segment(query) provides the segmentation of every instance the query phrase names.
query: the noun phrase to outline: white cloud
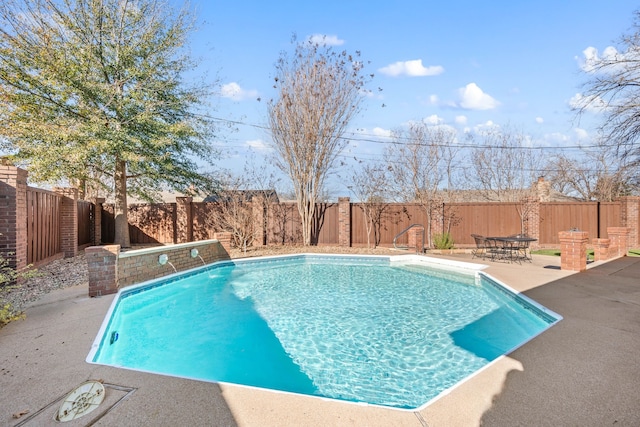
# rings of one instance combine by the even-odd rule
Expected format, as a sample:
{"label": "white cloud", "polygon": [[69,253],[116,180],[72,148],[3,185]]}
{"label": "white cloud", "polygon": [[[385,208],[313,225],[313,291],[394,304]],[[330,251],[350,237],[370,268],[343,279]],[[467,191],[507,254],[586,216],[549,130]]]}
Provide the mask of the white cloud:
{"label": "white cloud", "polygon": [[464,109],[473,110],[488,110],[493,109],[500,105],[500,103],[489,95],[483,92],[481,88],[474,83],[470,83],[464,87],[458,90],[459,100],[457,106]]}
{"label": "white cloud", "polygon": [[536,117],[535,119],[536,123],[540,124],[544,123],[544,119],[541,117]]}
{"label": "white cloud", "polygon": [[581,141],[587,140],[590,138],[589,133],[585,130],[581,128],[577,128],[573,130],[573,131],[577,139]]}
{"label": "white cloud", "polygon": [[307,39],[312,43],[317,44],[323,46],[339,46],[344,44],[345,42],[344,40],[340,39],[335,35],[314,34]]}
{"label": "white cloud", "polygon": [[455,123],[463,126],[467,124],[468,119],[466,116],[462,115],[459,115],[455,117]]}
{"label": "white cloud", "polygon": [[260,139],[255,139],[257,140],[249,140],[245,142],[246,145],[253,149],[260,151],[267,151],[271,150],[271,147],[264,142],[264,141]]}
{"label": "white cloud", "polygon": [[258,96],[258,92],[255,90],[246,90],[240,87],[240,85],[235,82],[231,82],[222,86],[221,91],[221,95],[222,97],[231,99],[235,101],[240,101],[246,99],[255,98]]}
{"label": "white cloud", "polygon": [[576,57],[582,70],[586,72],[592,72],[596,71],[597,67],[606,64],[613,62],[620,62],[626,55],[618,52],[616,48],[611,46],[604,49],[601,56],[596,48],[591,46],[582,51],[583,57],[581,58]]}
{"label": "white cloud", "polygon": [[422,119],[424,120],[422,120],[425,124],[434,125],[439,125],[443,123],[444,123],[444,119],[434,114],[434,115],[429,116]]}
{"label": "white cloud", "polygon": [[433,94],[429,96],[429,103],[433,105],[438,105],[439,103],[439,99],[438,95]]}
{"label": "white cloud", "polygon": [[500,126],[490,120],[489,120],[484,123],[480,124],[479,124],[473,127],[473,132],[478,134],[482,134],[489,131],[495,130],[500,128]]}
{"label": "white cloud", "polygon": [[385,129],[378,127],[374,127],[372,131],[375,136],[386,138],[390,138],[392,133],[390,130]]}
{"label": "white cloud", "polygon": [[555,133],[545,134],[543,139],[550,145],[555,146],[560,146],[565,145],[571,142],[571,138],[567,135],[559,132],[553,132]]}
{"label": "white cloud", "polygon": [[445,69],[441,66],[431,66],[427,67],[423,66],[421,58],[416,60],[400,61],[388,65],[378,70],[383,74],[395,77],[403,75],[412,77],[421,76],[432,76],[441,74]]}
{"label": "white cloud", "polygon": [[584,109],[587,111],[596,112],[600,112],[606,109],[607,105],[605,101],[601,98],[596,96],[585,96],[580,93],[576,93],[568,102],[570,107],[574,109]]}

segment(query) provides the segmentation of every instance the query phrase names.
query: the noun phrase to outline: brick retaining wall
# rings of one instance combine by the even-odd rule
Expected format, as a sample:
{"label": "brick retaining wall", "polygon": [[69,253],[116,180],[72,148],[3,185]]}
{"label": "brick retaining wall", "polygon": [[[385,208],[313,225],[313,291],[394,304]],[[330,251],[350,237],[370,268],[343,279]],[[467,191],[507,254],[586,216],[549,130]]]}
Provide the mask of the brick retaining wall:
{"label": "brick retaining wall", "polygon": [[[225,233],[220,233],[219,239],[163,246],[120,252],[120,245],[95,246],[86,248],[85,251],[89,274],[89,296],[93,297],[115,293],[121,288],[127,286],[168,275],[218,261],[230,259],[229,250],[230,236]],[[166,255],[168,261],[164,264],[160,263],[160,255]],[[191,252],[197,249],[197,255]]]}

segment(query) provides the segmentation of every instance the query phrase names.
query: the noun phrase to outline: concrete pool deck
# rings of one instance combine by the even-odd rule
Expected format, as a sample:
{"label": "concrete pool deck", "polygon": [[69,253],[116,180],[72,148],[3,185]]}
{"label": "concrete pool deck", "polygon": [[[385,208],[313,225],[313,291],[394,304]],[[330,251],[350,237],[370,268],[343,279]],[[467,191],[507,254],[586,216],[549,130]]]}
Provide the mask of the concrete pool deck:
{"label": "concrete pool deck", "polygon": [[[95,425],[114,426],[144,425],[235,426],[459,426],[574,425],[587,426],[640,424],[640,258],[623,258],[591,266],[586,272],[574,274],[560,270],[558,257],[534,256],[534,263],[512,264],[488,262],[488,273],[564,317],[561,322],[507,356],[501,358],[421,411],[402,411],[228,385],[207,383],[90,364],[84,362],[113,297],[88,298],[86,285],[59,290],[46,295],[27,309],[27,319],[9,324],[0,331],[0,425],[48,426],[58,425],[83,426],[95,421]],[[105,401],[94,411],[77,420],[62,424],[52,420],[63,398],[78,385],[89,379],[104,381],[106,391]],[[446,258],[470,261],[470,255],[454,255]],[[16,420],[11,415],[29,411]]]}

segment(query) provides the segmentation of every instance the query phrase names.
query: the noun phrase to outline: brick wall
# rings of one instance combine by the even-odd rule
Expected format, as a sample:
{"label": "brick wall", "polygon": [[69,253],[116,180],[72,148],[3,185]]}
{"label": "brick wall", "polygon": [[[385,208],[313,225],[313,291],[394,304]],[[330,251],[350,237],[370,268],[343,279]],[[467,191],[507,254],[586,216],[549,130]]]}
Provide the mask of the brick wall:
{"label": "brick wall", "polygon": [[561,231],[559,234],[561,257],[561,270],[582,271],[586,270],[588,232],[576,231]]}
{"label": "brick wall", "polygon": [[338,217],[338,245],[345,247],[351,247],[351,207],[350,198],[346,197],[340,197],[338,200],[338,210],[339,208]]}
{"label": "brick wall", "polygon": [[19,270],[27,266],[27,202],[26,198],[27,186],[27,171],[8,165],[0,165],[0,253],[8,262],[9,266]]}
{"label": "brick wall", "polygon": [[54,191],[62,196],[60,208],[60,236],[61,250],[64,254],[65,258],[77,256],[78,238],[78,210],[77,206],[78,190],[74,188],[55,188]]}
{"label": "brick wall", "polygon": [[89,282],[89,297],[95,297],[115,293],[118,289],[117,285],[118,281],[118,257],[120,250],[120,245],[108,245],[106,246],[93,246],[85,249],[85,257],[87,262]]}
{"label": "brick wall", "polygon": [[[113,245],[90,247],[85,250],[89,274],[89,296],[99,296],[118,292],[119,288],[153,279],[218,261],[231,258],[220,240],[203,241],[157,247],[121,252],[119,245]],[[160,261],[161,255],[166,255],[167,260],[164,265]]]}
{"label": "brick wall", "polygon": [[620,198],[621,206],[621,226],[628,227],[629,229],[628,243],[630,248],[638,247],[640,244],[640,197],[634,196]]}
{"label": "brick wall", "polygon": [[192,241],[192,197],[176,197],[176,243],[184,243]]}

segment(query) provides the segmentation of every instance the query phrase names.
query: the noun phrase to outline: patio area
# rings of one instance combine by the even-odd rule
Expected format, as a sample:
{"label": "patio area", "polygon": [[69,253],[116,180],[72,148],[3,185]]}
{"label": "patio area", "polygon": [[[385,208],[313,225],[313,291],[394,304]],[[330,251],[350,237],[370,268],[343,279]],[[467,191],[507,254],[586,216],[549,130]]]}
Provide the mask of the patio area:
{"label": "patio area", "polygon": [[[113,297],[88,298],[86,285],[54,291],[30,306],[25,320],[15,322],[0,330],[0,425],[24,426],[61,425],[52,419],[65,395],[87,379],[103,380],[106,391],[105,401],[92,413],[65,424],[73,426],[96,425],[286,426],[291,425],[322,426],[469,426],[484,424],[494,426],[535,425],[640,425],[639,394],[636,387],[640,382],[640,259],[625,257],[605,263],[593,263],[586,272],[576,274],[559,269],[560,258],[534,255],[532,263],[510,264],[485,262],[488,273],[564,317],[561,322],[512,353],[499,359],[420,412],[403,411],[222,384],[215,384],[131,371],[86,363],[85,359]],[[446,258],[483,263],[467,253]],[[12,417],[24,412],[20,418]]]}

